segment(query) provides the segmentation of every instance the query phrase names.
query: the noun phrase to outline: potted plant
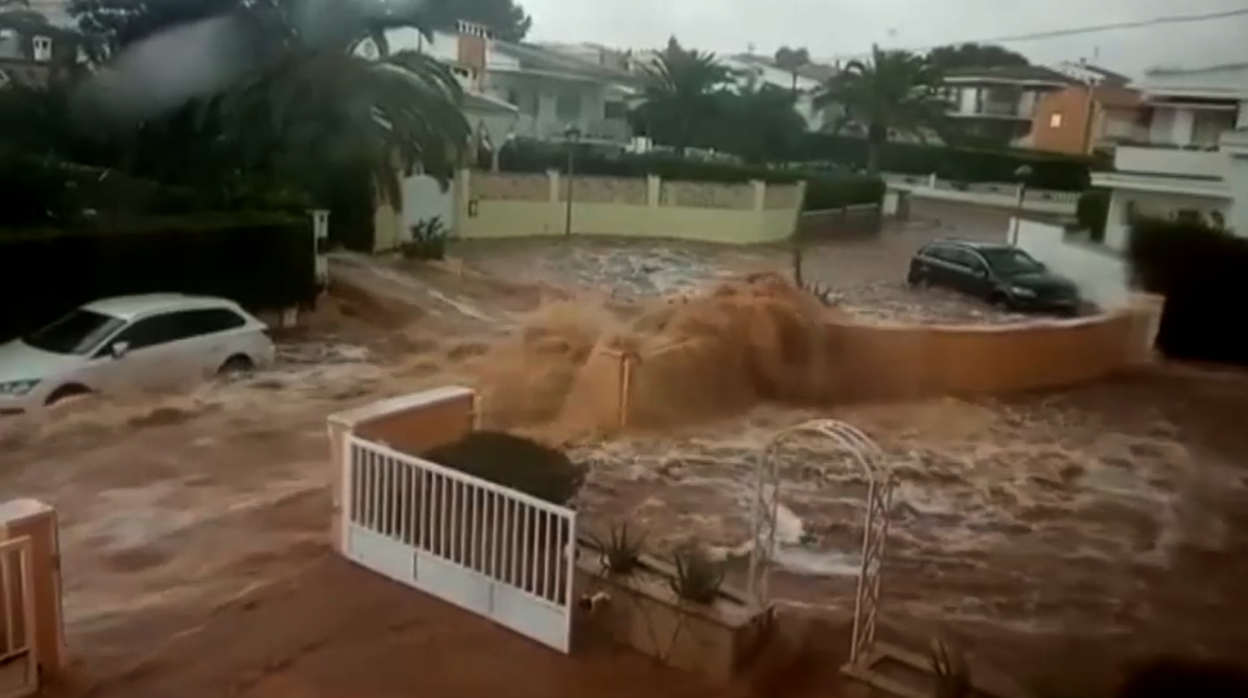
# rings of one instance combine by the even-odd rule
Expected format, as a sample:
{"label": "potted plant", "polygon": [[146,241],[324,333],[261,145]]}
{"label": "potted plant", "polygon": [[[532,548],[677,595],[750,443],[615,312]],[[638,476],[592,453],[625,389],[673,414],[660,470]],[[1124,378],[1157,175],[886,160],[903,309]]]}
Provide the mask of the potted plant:
{"label": "potted plant", "polygon": [[701,605],[710,605],[718,598],[726,573],[725,565],[721,562],[713,560],[705,550],[698,546],[689,546],[677,552],[674,556],[675,573],[669,581],[672,590],[680,600]]}
{"label": "potted plant", "polygon": [[610,575],[629,575],[639,566],[644,546],[645,534],[633,535],[626,522],[618,525],[612,525],[608,537],[603,539],[591,534],[590,538],[600,554],[600,564],[604,573]]}

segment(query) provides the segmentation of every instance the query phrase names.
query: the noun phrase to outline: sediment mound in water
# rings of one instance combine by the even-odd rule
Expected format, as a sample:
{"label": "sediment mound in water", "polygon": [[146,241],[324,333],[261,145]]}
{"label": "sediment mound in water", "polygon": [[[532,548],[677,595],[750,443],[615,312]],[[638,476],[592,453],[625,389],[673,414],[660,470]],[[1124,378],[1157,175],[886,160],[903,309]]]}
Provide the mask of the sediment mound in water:
{"label": "sediment mound in water", "polygon": [[634,356],[628,407],[631,425],[662,428],[747,407],[761,400],[807,401],[828,395],[833,376],[826,319],[832,311],[776,273],[761,273],[725,283],[704,294],[663,299],[630,307],[612,307],[595,300],[564,301],[542,308],[525,322],[523,330],[481,357],[477,370],[490,424],[511,427],[541,423],[559,424],[573,431],[612,429],[618,424],[621,353]]}

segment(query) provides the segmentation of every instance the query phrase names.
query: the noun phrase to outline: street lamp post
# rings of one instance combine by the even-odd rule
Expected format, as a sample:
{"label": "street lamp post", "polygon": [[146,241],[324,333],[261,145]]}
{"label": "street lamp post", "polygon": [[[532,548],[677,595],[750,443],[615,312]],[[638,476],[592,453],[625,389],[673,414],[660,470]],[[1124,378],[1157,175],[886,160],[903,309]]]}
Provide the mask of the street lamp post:
{"label": "street lamp post", "polygon": [[570,237],[572,229],[573,197],[573,184],[575,176],[575,155],[576,147],[581,135],[580,129],[570,125],[565,131],[565,139],[568,147],[566,173],[567,180],[566,189],[565,232],[565,237]]}
{"label": "street lamp post", "polygon": [[1015,212],[1010,235],[1010,245],[1017,245],[1019,230],[1028,181],[1033,171],[1030,166],[1024,164],[1017,168],[1014,173],[1018,183]]}

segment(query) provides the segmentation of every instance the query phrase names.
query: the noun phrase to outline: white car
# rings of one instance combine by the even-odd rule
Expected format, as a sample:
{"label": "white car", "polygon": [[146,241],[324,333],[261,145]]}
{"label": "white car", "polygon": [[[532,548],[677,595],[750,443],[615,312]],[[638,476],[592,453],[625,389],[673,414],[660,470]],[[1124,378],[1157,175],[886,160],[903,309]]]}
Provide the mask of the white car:
{"label": "white car", "polygon": [[166,390],[217,374],[247,371],[273,362],[275,350],[265,325],[231,300],[175,294],[152,294],[104,299],[86,305],[32,334],[0,346],[0,415],[30,412],[73,397],[91,394]]}

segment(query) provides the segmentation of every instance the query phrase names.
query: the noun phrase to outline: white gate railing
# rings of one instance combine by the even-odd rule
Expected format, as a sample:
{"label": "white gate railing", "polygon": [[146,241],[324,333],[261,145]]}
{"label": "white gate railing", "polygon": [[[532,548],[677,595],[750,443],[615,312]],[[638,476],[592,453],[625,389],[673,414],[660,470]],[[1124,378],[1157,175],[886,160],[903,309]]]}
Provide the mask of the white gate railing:
{"label": "white gate railing", "polygon": [[38,663],[34,640],[35,621],[33,592],[34,588],[30,537],[0,541],[0,698],[22,698],[38,691]]}
{"label": "white gate railing", "polygon": [[576,517],[574,511],[351,435],[346,441],[343,500],[346,504],[345,556],[365,567],[485,617],[562,652],[570,652]]}

